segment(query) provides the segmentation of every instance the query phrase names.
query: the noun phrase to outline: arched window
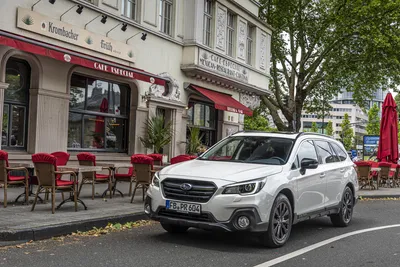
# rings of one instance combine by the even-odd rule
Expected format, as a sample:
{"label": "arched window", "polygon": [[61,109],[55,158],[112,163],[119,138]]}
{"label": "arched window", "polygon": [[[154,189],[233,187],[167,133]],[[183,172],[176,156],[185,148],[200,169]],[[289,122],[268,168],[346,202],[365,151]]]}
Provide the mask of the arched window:
{"label": "arched window", "polygon": [[10,58],[6,65],[6,77],[5,82],[9,84],[9,86],[4,92],[4,102],[2,136],[2,148],[7,149],[15,148],[18,149],[22,149],[26,148],[27,142],[27,122],[29,106],[29,98],[30,78],[31,70],[29,64],[25,61],[14,58]]}

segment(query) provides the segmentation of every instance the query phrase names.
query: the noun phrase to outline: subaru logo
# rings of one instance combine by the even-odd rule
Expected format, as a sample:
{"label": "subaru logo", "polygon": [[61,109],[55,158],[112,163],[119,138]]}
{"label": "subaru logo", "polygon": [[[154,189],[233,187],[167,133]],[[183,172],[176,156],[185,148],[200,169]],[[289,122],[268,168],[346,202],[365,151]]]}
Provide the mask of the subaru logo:
{"label": "subaru logo", "polygon": [[180,185],[180,188],[185,191],[188,191],[192,189],[192,185],[188,183],[184,183]]}

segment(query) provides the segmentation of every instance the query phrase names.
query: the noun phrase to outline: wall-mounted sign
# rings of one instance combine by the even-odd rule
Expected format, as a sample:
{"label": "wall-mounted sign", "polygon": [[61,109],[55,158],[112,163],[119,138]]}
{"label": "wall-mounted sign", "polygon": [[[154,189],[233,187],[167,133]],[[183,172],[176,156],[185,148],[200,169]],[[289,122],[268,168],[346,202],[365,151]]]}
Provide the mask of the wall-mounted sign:
{"label": "wall-mounted sign", "polygon": [[135,57],[131,46],[106,37],[80,28],[74,25],[68,24],[42,15],[28,9],[18,8],[17,27],[23,29],[42,35],[65,42],[92,50],[131,62],[135,62]]}
{"label": "wall-mounted sign", "polygon": [[223,57],[205,50],[199,48],[199,65],[220,74],[225,76],[231,78],[245,82],[248,82],[249,76],[249,70],[241,65],[227,59]]}

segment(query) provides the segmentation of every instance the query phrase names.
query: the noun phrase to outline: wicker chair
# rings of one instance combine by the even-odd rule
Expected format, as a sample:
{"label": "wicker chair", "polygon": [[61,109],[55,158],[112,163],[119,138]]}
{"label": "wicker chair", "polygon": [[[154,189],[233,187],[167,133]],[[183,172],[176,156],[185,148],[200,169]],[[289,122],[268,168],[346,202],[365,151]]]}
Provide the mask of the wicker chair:
{"label": "wicker chair", "polygon": [[113,194],[115,195],[116,187],[118,182],[122,181],[123,182],[128,182],[130,183],[129,192],[129,196],[131,196],[132,192],[133,184],[135,181],[135,176],[134,169],[135,168],[131,167],[128,169],[128,173],[119,173],[117,168],[115,171],[114,178]]}
{"label": "wicker chair", "polygon": [[151,157],[152,159],[153,157],[153,163],[154,165],[163,166],[163,155],[161,154],[148,154],[147,156]]}
{"label": "wicker chair", "polygon": [[391,163],[383,162],[379,162],[379,165],[378,165],[380,169],[379,176],[378,181],[379,179],[379,186],[385,185],[386,187],[390,184],[391,172],[390,174],[391,167]]}
{"label": "wicker chair", "polygon": [[[112,198],[112,192],[111,194],[112,184],[112,178],[111,169],[109,168],[103,168],[108,170],[110,174],[98,174],[95,172],[83,172],[82,175],[82,181],[80,185],[78,193],[78,198],[80,195],[81,189],[84,184],[91,184],[92,186],[92,200],[94,199],[95,191],[95,184],[106,183],[108,183],[108,189],[110,193],[110,198]],[[96,166],[96,156],[90,153],[86,152],[82,152],[77,155],[78,160],[80,165],[87,166]]]}
{"label": "wicker chair", "polygon": [[355,162],[355,164],[357,167],[357,173],[358,179],[360,186],[361,184],[360,189],[364,188],[365,186],[369,186],[371,190],[373,187],[373,183],[371,171],[371,164],[370,162],[362,161],[357,161],[359,162]]}
{"label": "wicker chair", "polygon": [[175,164],[180,163],[186,161],[188,161],[194,159],[190,157],[192,156],[186,155],[178,155],[178,156],[171,158],[171,164]]}
{"label": "wicker chair", "polygon": [[[74,195],[75,211],[77,211],[77,177],[75,173],[70,171],[57,171],[57,161],[56,157],[50,154],[44,153],[39,153],[32,155],[32,161],[34,164],[38,180],[38,187],[32,207],[31,211],[33,211],[37,202],[38,196],[41,193],[48,190],[51,192],[52,200],[52,213],[55,214],[55,195],[56,191],[68,192],[72,192]],[[67,180],[57,179],[57,176],[61,176],[67,174],[73,177],[73,180]]]}
{"label": "wicker chair", "polygon": [[[67,165],[68,162],[70,158],[70,154],[66,152],[61,151],[57,151],[50,154],[56,157],[56,165],[59,166],[63,166]],[[63,175],[59,174],[55,176],[58,178],[56,179],[61,179]],[[64,201],[64,193],[62,193],[62,198]],[[48,199],[48,197],[45,198]]]}
{"label": "wicker chair", "polygon": [[[8,153],[4,151],[0,150],[0,185],[3,185],[4,195],[4,201],[3,205],[5,209],[7,206],[7,191],[8,185],[16,185],[20,184],[25,186],[25,201],[27,204],[28,200],[29,194],[28,182],[29,176],[28,171],[26,168],[22,167],[10,168],[9,166],[8,157]],[[23,171],[25,172],[25,176],[14,176],[10,175],[11,170],[12,171]]]}
{"label": "wicker chair", "polygon": [[133,192],[131,200],[131,203],[133,203],[134,197],[137,189],[141,184],[143,191],[143,202],[145,198],[145,193],[147,190],[150,184],[153,177],[154,172],[153,171],[153,162],[154,164],[153,158],[150,157],[145,155],[133,155],[131,158],[131,162],[135,171],[136,179],[136,183]]}

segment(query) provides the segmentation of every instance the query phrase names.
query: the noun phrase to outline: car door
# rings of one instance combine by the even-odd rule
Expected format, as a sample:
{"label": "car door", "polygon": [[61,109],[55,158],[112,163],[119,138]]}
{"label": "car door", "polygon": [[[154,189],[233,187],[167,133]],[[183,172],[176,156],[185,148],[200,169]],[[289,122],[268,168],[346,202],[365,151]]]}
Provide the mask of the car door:
{"label": "car door", "polygon": [[336,161],[335,165],[336,165],[337,174],[333,179],[328,181],[327,185],[327,189],[330,193],[330,200],[327,204],[330,206],[338,205],[340,203],[344,189],[346,177],[345,176],[347,171],[352,168],[352,163],[346,163],[348,156],[345,150],[338,145],[334,142],[330,142],[330,146],[331,145],[335,153],[336,157]]}
{"label": "car door", "polygon": [[300,215],[308,213],[325,208],[324,207],[324,203],[326,186],[325,182],[324,171],[319,165],[316,169],[308,169],[301,175],[300,169],[300,165],[302,160],[306,158],[318,160],[316,149],[312,140],[304,140],[300,145],[297,151],[297,155],[296,159],[297,163],[294,163],[294,170],[292,170],[295,181],[296,179],[297,193],[297,205],[296,211],[297,215]]}
{"label": "car door", "polygon": [[335,205],[338,194],[336,190],[332,190],[332,186],[336,187],[338,180],[340,183],[340,164],[337,159],[337,157],[333,150],[327,141],[323,140],[315,140],[314,142],[316,147],[320,163],[324,170],[324,173],[321,175],[325,175],[324,180],[325,178],[325,183],[326,187],[325,192],[325,207],[329,207]]}

